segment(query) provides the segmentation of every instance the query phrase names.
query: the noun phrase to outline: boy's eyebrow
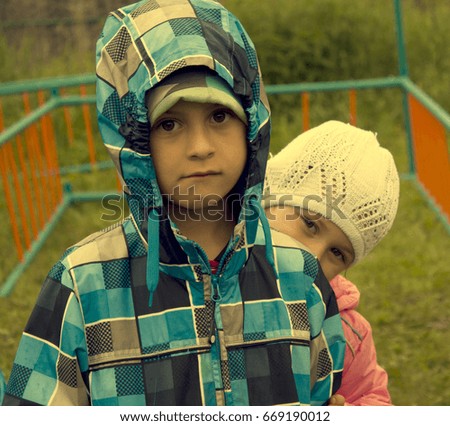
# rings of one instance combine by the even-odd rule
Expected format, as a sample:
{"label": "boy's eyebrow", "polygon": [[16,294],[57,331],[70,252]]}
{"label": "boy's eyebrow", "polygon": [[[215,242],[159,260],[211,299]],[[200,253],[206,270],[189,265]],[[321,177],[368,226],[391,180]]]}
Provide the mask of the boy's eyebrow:
{"label": "boy's eyebrow", "polygon": [[[161,114],[161,117],[167,114],[181,113],[185,112],[183,108],[179,108],[178,103],[168,109],[168,110]],[[219,108],[227,109],[231,111],[233,110],[229,107],[225,105],[218,103],[211,103],[207,102],[203,103],[197,102],[192,102],[194,103],[198,103],[204,105],[210,105],[212,110],[213,109],[221,109]],[[189,101],[183,101],[186,102],[191,102]]]}
{"label": "boy's eyebrow", "polygon": [[183,110],[181,109],[177,109],[176,105],[173,105],[173,106],[160,115],[158,118],[154,123],[159,122],[160,119],[174,114],[182,114],[183,112]]}
{"label": "boy's eyebrow", "polygon": [[166,114],[170,114],[171,113],[176,112],[176,104],[175,104],[163,113],[160,115],[162,116]]}

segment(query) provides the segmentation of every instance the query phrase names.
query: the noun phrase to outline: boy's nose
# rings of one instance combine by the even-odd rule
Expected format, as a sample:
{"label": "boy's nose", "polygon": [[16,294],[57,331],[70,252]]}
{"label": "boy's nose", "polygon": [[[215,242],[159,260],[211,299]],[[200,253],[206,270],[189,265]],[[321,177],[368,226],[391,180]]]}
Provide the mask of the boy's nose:
{"label": "boy's nose", "polygon": [[199,128],[202,126],[196,126],[196,128],[191,130],[189,137],[187,152],[188,156],[192,158],[205,159],[213,156],[215,151],[213,142],[209,133],[205,129]]}

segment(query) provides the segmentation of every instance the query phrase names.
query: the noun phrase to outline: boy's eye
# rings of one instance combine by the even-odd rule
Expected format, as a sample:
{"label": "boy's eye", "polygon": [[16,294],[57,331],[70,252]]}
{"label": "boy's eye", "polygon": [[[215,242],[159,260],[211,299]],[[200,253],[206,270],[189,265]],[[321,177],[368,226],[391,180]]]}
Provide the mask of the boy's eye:
{"label": "boy's eye", "polygon": [[157,128],[158,127],[165,131],[169,132],[175,129],[176,125],[175,121],[167,119],[168,120],[164,120],[157,124]]}
{"label": "boy's eye", "polygon": [[218,110],[213,113],[212,117],[215,123],[222,123],[226,121],[231,115],[231,113],[227,110]]}

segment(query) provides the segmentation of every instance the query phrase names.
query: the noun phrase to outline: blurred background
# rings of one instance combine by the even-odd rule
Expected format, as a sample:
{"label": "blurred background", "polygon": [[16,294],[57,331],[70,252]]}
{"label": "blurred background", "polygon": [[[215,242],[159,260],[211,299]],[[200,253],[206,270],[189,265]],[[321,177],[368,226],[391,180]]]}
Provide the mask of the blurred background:
{"label": "blurred background", "polygon": [[[358,92],[355,123],[360,127],[377,132],[380,143],[392,151],[402,178],[399,211],[393,229],[369,257],[345,273],[361,290],[360,312],[371,322],[380,364],[389,372],[389,388],[395,405],[450,405],[450,235],[448,226],[411,176],[402,92],[397,88],[373,88]],[[223,4],[239,17],[256,46],[266,86],[288,84],[383,78],[400,74],[393,0],[221,0]],[[60,76],[92,76],[95,72],[95,43],[108,12],[123,5],[123,0],[79,0],[75,2],[57,2],[50,0],[1,0],[0,17],[0,86],[26,80],[36,81],[38,86]],[[45,276],[67,247],[94,231],[108,226],[126,213],[119,205],[113,217],[105,218],[104,206],[97,200],[85,198],[73,203],[66,209],[9,294],[0,298],[0,367],[8,378],[19,339]],[[401,0],[407,64],[410,79],[446,112],[450,111],[450,2],[446,0]],[[276,152],[305,128],[305,107],[299,94],[272,94],[269,98],[273,114],[272,153]],[[70,144],[57,139],[59,162],[68,168],[75,162],[90,162],[83,129],[77,132],[77,126],[83,127],[90,112],[93,131],[93,144],[98,148],[97,161],[108,161],[96,128],[94,106],[88,110],[73,111],[75,138]],[[349,121],[349,99],[347,91],[311,92],[309,99],[308,122],[311,127],[330,119]],[[109,168],[93,168],[81,175],[68,173],[61,177],[63,185],[70,183],[72,190],[107,190],[115,187],[115,173]],[[17,262],[5,197],[0,197],[0,249],[0,283],[6,279]],[[2,97],[3,120],[5,129],[23,117],[23,103],[20,95]],[[65,119],[62,112],[52,118],[57,129]],[[443,181],[442,186],[450,198],[450,182]],[[88,85],[86,95],[94,95],[94,87]]]}

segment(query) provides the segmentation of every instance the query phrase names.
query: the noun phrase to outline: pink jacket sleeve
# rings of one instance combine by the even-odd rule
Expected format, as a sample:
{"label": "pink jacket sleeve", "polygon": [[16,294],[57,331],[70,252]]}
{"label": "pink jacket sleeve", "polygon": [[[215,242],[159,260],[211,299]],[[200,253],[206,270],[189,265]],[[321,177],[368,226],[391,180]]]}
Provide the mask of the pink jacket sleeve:
{"label": "pink jacket sleeve", "polygon": [[388,390],[388,376],[385,370],[378,365],[374,341],[373,340],[371,327],[368,321],[355,310],[343,310],[341,315],[344,332],[347,342],[341,386],[337,393],[346,398],[346,405],[372,406],[383,405],[392,405],[391,399]]}
{"label": "pink jacket sleeve", "polygon": [[372,330],[368,321],[356,311],[359,303],[360,293],[356,286],[349,280],[341,275],[337,275],[330,282],[337,299],[346,341],[346,348],[341,386],[337,393],[344,397],[347,405],[393,405],[388,390],[388,376],[386,371],[378,365],[374,340],[372,336]]}

